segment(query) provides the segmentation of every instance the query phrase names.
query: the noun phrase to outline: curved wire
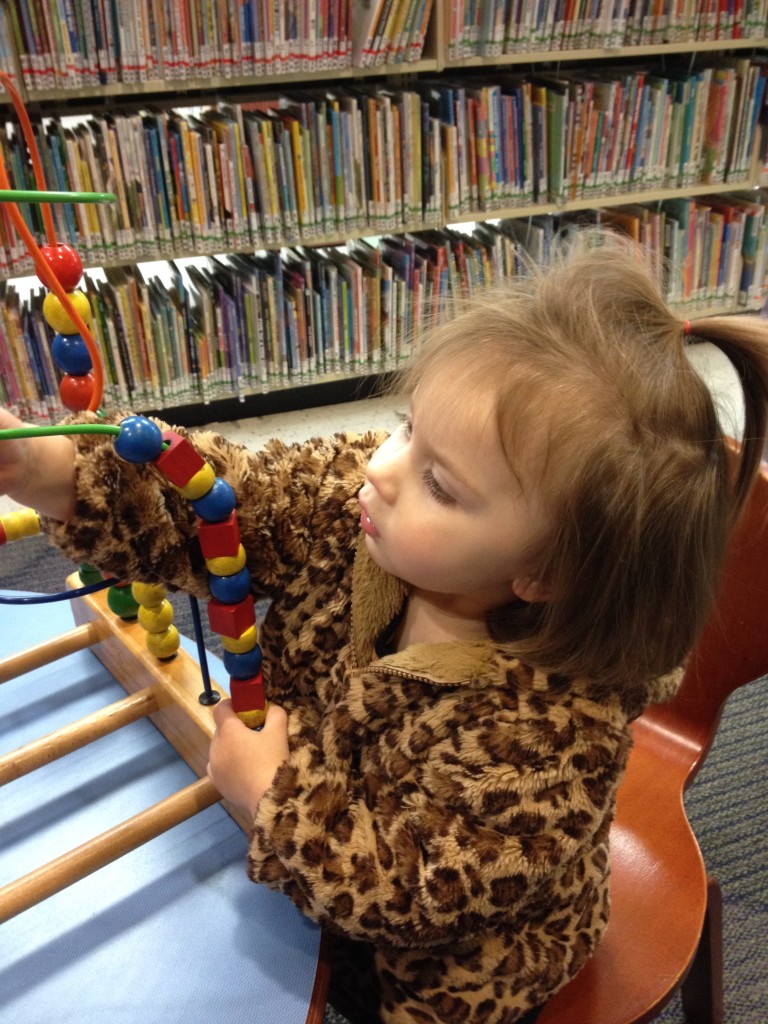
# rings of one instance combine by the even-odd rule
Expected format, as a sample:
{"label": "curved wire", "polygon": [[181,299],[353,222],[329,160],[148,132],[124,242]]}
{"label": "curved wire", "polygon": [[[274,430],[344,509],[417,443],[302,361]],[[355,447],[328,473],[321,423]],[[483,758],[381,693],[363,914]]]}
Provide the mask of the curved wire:
{"label": "curved wire", "polygon": [[[82,337],[90,355],[93,368],[94,388],[88,407],[89,411],[97,411],[102,401],[104,385],[104,374],[101,356],[90,329],[72,303],[42,254],[34,237],[27,226],[15,202],[8,202],[7,206],[13,224],[33,259],[38,277],[57,297]],[[0,70],[0,83],[10,95],[23,126],[24,121],[30,123],[20,97],[8,75]],[[10,191],[10,185],[1,151],[0,152],[0,188]],[[35,161],[39,164],[39,154],[33,134],[29,139],[24,133],[34,165]],[[50,244],[57,245],[55,234]],[[48,204],[42,204],[41,209],[45,210]]]}
{"label": "curved wire", "polygon": [[69,600],[105,589],[119,582],[112,577],[95,583],[71,590],[48,595],[44,594],[14,598],[0,596],[0,605],[33,605],[54,603]]}
{"label": "curved wire", "polygon": [[[37,189],[43,191],[47,189],[47,185],[33,129],[27,112],[22,99],[11,78],[5,72],[0,72],[0,80],[12,101],[22,129],[32,164]],[[55,246],[57,242],[53,219],[49,203],[43,203],[41,208],[48,244]]]}

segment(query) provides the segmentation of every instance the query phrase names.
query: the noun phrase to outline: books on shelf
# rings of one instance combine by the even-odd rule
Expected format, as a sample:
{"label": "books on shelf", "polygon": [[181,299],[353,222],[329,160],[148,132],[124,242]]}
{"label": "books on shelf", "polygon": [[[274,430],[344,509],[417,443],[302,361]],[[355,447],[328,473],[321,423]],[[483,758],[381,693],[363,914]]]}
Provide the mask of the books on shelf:
{"label": "books on shelf", "polygon": [[91,0],[48,0],[44,3],[18,3],[0,5],[0,64],[10,67],[18,54],[22,80],[30,95],[43,90],[75,90],[120,82],[128,84],[171,81],[232,80],[316,72],[329,72],[353,66],[371,67],[414,63],[421,59],[434,0],[288,0],[277,4],[274,0],[120,0],[120,4]]}
{"label": "books on shelf", "polygon": [[[53,213],[60,238],[76,247],[87,264],[98,265],[342,239],[355,235],[427,227],[526,206],[591,201],[649,190],[685,188],[698,184],[739,186],[749,179],[755,151],[763,169],[768,159],[768,63],[758,58],[716,56],[688,68],[669,60],[664,68],[610,67],[534,75],[499,72],[491,82],[487,75],[417,79],[409,89],[389,90],[367,84],[311,89],[257,101],[201,109],[101,114],[74,125],[52,119],[35,128],[47,183],[54,190],[115,192],[115,204],[56,206]],[[25,143],[11,123],[0,126],[0,146],[13,188],[32,188],[34,179]],[[0,210],[0,277],[23,273],[33,263],[15,239],[6,211]],[[45,239],[39,208],[22,206],[26,222],[41,242]]]}
{"label": "books on shelf", "polygon": [[[229,398],[328,379],[329,375],[359,375],[396,369],[412,352],[424,323],[452,315],[454,301],[478,294],[524,272],[531,262],[547,264],[557,245],[566,244],[570,227],[589,223],[613,225],[664,257],[668,270],[661,284],[667,299],[683,313],[697,315],[716,309],[760,309],[765,302],[768,272],[768,188],[598,209],[590,213],[509,218],[479,223],[470,230],[442,228],[354,241],[343,247],[293,247],[262,254],[236,254],[165,263],[145,271],[136,267],[85,273],[84,286],[93,307],[94,336],[105,365],[105,405],[148,410]],[[43,288],[34,288],[23,300],[13,282],[0,285],[0,402],[28,420],[47,422],[65,414],[58,397],[58,373],[50,356],[50,333],[42,314]]]}
{"label": "books on shelf", "polygon": [[457,64],[470,57],[497,57],[507,53],[552,52],[567,50],[600,49],[704,41],[760,38],[765,36],[768,7],[765,0],[744,0],[737,3],[719,3],[713,0],[680,0],[676,3],[649,3],[645,0],[594,0],[590,3],[567,3],[562,0],[486,0],[480,3],[469,0],[451,0],[447,29],[448,60]]}

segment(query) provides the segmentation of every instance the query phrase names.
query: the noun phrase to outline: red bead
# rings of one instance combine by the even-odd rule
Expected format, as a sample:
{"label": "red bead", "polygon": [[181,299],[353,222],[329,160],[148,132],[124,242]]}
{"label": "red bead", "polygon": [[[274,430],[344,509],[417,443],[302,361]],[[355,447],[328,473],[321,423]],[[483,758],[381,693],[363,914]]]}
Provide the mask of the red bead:
{"label": "red bead", "polygon": [[210,626],[213,631],[228,637],[239,638],[245,630],[255,623],[255,610],[253,597],[250,595],[242,601],[236,604],[225,604],[212,599],[208,604],[208,617]]}
{"label": "red bead", "polygon": [[245,679],[230,678],[230,696],[232,701],[233,709],[238,713],[256,710],[263,710],[266,706],[266,698],[262,671],[255,676]]}
{"label": "red bead", "polygon": [[186,439],[171,431],[165,431],[162,436],[164,441],[168,442],[169,447],[160,453],[153,463],[173,484],[180,488],[185,486],[191,479],[198,472],[206,465],[205,461]]}
{"label": "red bead", "polygon": [[208,523],[198,518],[197,527],[199,540],[204,559],[209,559],[221,557],[236,556],[240,545],[240,532],[236,512],[233,511],[226,519],[218,523]]}
{"label": "red bead", "polygon": [[[62,243],[55,246],[48,245],[41,247],[41,252],[47,263],[66,292],[74,290],[82,277],[83,269],[82,261],[76,251],[67,244]],[[43,284],[48,284],[40,278]]]}
{"label": "red bead", "polygon": [[94,393],[95,382],[92,373],[75,376],[67,374],[63,377],[59,386],[60,396],[63,403],[67,408],[73,411],[82,411],[88,409]]}
{"label": "red bead", "polygon": [[6,531],[3,525],[2,521],[0,521],[0,545],[4,545],[7,541]]}

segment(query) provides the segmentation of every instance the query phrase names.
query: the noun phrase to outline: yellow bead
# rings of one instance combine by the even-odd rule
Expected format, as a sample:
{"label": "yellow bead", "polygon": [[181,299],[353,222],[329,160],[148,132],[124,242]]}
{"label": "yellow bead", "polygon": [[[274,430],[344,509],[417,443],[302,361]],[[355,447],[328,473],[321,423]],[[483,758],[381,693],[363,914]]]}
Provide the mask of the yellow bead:
{"label": "yellow bead", "polygon": [[180,646],[180,639],[178,631],[175,626],[171,626],[162,633],[147,633],[146,638],[147,648],[152,654],[158,658],[168,658],[174,655]]}
{"label": "yellow bead", "polygon": [[37,512],[29,507],[8,513],[0,517],[7,542],[37,535],[40,531],[40,522]]}
{"label": "yellow bead", "polygon": [[172,606],[169,601],[165,600],[158,606],[148,607],[140,604],[138,611],[138,619],[143,628],[149,633],[158,634],[165,632],[172,623],[174,616],[174,611]]}
{"label": "yellow bead", "polygon": [[245,653],[253,649],[256,645],[258,641],[258,636],[256,626],[252,625],[247,629],[237,638],[227,637],[223,635],[220,637],[223,648],[227,651],[233,653]]}
{"label": "yellow bead", "polygon": [[131,586],[133,596],[138,603],[146,607],[156,607],[162,604],[167,592],[167,588],[162,584],[153,584],[138,582],[134,582]]}
{"label": "yellow bead", "polygon": [[191,501],[202,497],[210,491],[216,479],[215,472],[212,466],[206,463],[198,472],[194,474],[186,484],[182,487],[177,488],[180,494]]}
{"label": "yellow bead", "polygon": [[241,543],[238,548],[238,552],[236,556],[222,556],[206,560],[205,564],[209,572],[216,576],[230,576],[240,571],[245,567],[246,561],[246,554],[243,546]]}
{"label": "yellow bead", "polygon": [[257,709],[255,710],[238,712],[238,716],[249,729],[253,729],[260,728],[264,723],[266,716],[266,709]]}
{"label": "yellow bead", "polygon": [[[61,334],[68,335],[79,333],[79,329],[70,318],[59,298],[51,291],[46,296],[43,305],[43,311],[45,320],[54,331]],[[82,291],[78,290],[67,294],[68,298],[87,326],[91,326],[92,318],[91,306],[87,297]]]}

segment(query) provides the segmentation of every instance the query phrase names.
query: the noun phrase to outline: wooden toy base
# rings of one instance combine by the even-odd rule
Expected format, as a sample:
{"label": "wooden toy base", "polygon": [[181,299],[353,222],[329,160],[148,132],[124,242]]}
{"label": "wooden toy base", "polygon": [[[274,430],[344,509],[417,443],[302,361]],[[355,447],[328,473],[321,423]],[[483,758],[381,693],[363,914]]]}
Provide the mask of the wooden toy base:
{"label": "wooden toy base", "polygon": [[[91,650],[126,691],[128,697],[0,758],[0,786],[144,716],[148,716],[200,779],[193,784],[0,890],[0,922],[5,921],[221,799],[206,774],[209,743],[214,730],[212,707],[202,705],[199,699],[203,686],[199,665],[181,648],[171,660],[160,662],[146,649],[146,633],[138,622],[124,622],[109,609],[105,590],[73,600],[72,606],[76,629],[0,662],[0,682],[87,647]],[[245,831],[250,824],[240,811],[225,803],[226,809]],[[70,590],[82,584],[75,573],[66,580]],[[224,697],[226,693],[213,681],[212,688]]]}

